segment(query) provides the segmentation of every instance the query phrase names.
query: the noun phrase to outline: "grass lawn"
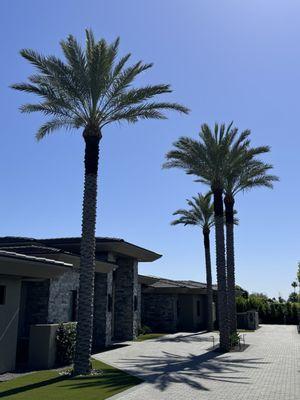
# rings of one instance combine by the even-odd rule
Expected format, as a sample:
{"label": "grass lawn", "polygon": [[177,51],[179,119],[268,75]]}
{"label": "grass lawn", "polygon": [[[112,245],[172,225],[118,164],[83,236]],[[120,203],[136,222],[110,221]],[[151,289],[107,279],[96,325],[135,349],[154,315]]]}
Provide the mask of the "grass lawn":
{"label": "grass lawn", "polygon": [[140,379],[129,375],[119,370],[105,364],[99,361],[93,360],[93,368],[100,369],[104,372],[101,376],[93,376],[68,378],[59,375],[58,371],[50,370],[36,372],[5,382],[0,382],[0,398],[6,398],[9,400],[102,400],[138,384],[142,382]]}
{"label": "grass lawn", "polygon": [[167,334],[165,333],[148,333],[150,334],[146,334],[140,335],[134,340],[140,342],[142,341],[158,338],[163,336]]}

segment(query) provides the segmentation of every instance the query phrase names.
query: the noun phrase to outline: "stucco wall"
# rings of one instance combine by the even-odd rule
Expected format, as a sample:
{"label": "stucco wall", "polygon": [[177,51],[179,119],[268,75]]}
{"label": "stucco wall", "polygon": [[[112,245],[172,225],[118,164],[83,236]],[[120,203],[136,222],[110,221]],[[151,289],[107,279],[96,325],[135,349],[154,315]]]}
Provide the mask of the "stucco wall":
{"label": "stucco wall", "polygon": [[0,306],[0,373],[13,370],[15,366],[16,355],[17,339],[18,328],[19,308],[20,298],[21,280],[17,278],[11,278],[0,276],[0,285],[6,286],[6,296],[5,304]]}

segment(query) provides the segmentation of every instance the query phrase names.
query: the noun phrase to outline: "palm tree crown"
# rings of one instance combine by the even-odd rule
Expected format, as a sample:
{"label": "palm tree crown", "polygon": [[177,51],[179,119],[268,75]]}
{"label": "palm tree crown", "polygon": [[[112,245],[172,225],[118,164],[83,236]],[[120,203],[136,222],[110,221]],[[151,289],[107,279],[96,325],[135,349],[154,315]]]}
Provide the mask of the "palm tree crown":
{"label": "palm tree crown", "polygon": [[175,149],[170,151],[166,154],[166,161],[163,166],[165,168],[171,168],[176,167],[184,169],[187,174],[191,174],[197,176],[197,181],[211,186],[213,192],[215,188],[224,188],[224,177],[228,175],[229,166],[237,165],[240,161],[240,151],[248,146],[247,138],[250,131],[244,131],[238,137],[238,132],[237,128],[232,128],[232,123],[227,127],[223,124],[221,125],[215,124],[213,131],[207,124],[202,124],[199,136],[200,140],[192,139],[188,137],[182,137],[174,143]]}
{"label": "palm tree crown", "polygon": [[140,61],[130,66],[126,65],[130,57],[129,53],[117,61],[119,38],[110,45],[103,39],[97,42],[91,30],[87,30],[86,35],[86,47],[84,51],[75,38],[71,35],[60,43],[66,62],[54,56],[43,56],[33,50],[25,49],[20,52],[23,57],[36,67],[38,73],[29,77],[29,83],[13,84],[12,88],[37,95],[43,100],[36,104],[26,104],[21,107],[21,112],[40,112],[51,118],[40,127],[37,133],[37,139],[41,139],[46,135],[59,128],[88,128],[97,132],[109,123],[126,121],[132,124],[140,119],[165,119],[163,111],[169,109],[187,113],[189,109],[176,103],[162,102],[153,101],[154,96],[171,92],[170,86],[166,84],[150,85],[139,88],[133,88],[132,84],[135,78],[144,71],[152,67],[152,64],[145,64]]}
{"label": "palm tree crown", "polygon": [[214,224],[214,214],[213,205],[211,201],[211,194],[202,195],[198,193],[198,196],[192,197],[192,200],[187,200],[187,204],[191,208],[187,210],[184,209],[180,209],[173,213],[173,215],[179,215],[179,218],[171,222],[171,225],[176,225],[180,224],[189,225],[198,225],[204,229],[210,229]]}

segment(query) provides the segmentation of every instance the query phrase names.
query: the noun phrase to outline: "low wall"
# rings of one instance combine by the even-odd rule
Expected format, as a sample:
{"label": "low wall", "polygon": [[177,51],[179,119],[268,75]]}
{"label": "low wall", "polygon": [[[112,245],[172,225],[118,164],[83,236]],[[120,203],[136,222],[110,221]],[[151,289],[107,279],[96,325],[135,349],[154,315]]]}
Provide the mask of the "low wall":
{"label": "low wall", "polygon": [[258,329],[259,323],[259,319],[258,312],[256,311],[248,311],[241,313],[237,313],[237,327],[240,329],[245,329],[254,330]]}
{"label": "low wall", "polygon": [[60,324],[39,324],[37,325],[33,325],[30,327],[29,348],[29,367],[33,369],[49,369],[54,367],[56,359],[56,332]]}

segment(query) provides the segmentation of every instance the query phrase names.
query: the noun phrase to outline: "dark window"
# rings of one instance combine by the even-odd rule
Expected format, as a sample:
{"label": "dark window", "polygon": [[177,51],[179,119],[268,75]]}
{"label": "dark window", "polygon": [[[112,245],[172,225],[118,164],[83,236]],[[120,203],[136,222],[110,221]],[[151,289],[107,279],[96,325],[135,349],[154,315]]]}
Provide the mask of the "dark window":
{"label": "dark window", "polygon": [[71,295],[70,299],[71,313],[71,321],[77,321],[78,306],[77,295],[77,290],[72,290],[70,295]]}
{"label": "dark window", "polygon": [[6,286],[2,285],[0,285],[0,305],[4,305],[5,304],[6,292]]}
{"label": "dark window", "polygon": [[136,294],[134,297],[134,311],[137,311],[138,307],[138,299]]}
{"label": "dark window", "polygon": [[201,307],[200,300],[197,300],[197,315],[199,318],[201,311]]}
{"label": "dark window", "polygon": [[110,294],[108,294],[108,312],[112,312],[112,295]]}

